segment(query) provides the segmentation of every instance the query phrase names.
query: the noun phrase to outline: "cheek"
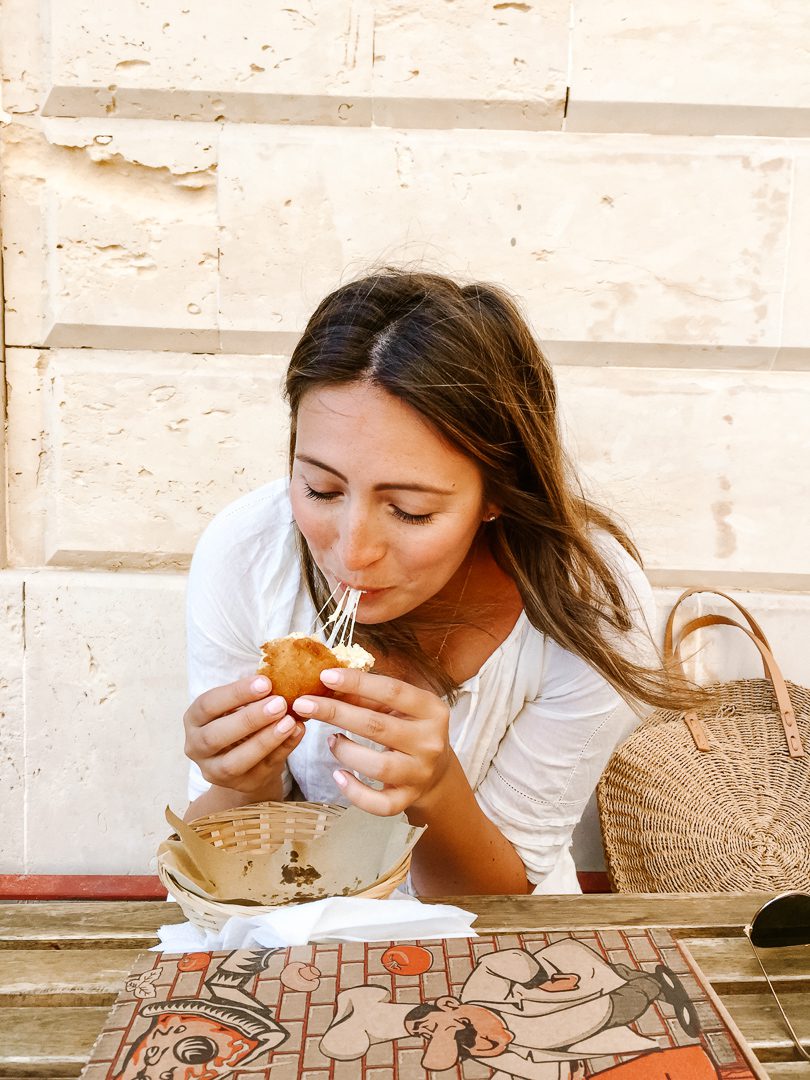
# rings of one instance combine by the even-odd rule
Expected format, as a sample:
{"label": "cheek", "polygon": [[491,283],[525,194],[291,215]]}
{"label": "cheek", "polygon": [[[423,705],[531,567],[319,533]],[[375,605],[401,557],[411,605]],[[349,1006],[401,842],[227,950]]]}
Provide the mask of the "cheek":
{"label": "cheek", "polygon": [[299,529],[311,548],[322,547],[328,542],[331,531],[328,515],[320,508],[315,506],[312,501],[301,495],[296,496],[291,494],[291,507],[294,519]]}

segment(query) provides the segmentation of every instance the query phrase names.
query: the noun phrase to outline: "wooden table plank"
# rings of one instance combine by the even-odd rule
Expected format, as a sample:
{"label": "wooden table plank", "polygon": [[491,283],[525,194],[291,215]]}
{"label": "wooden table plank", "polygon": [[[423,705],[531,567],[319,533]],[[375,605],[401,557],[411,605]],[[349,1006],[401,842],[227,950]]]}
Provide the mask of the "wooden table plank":
{"label": "wooden table plank", "polygon": [[148,948],[157,943],[156,930],[160,925],[186,921],[182,911],[176,904],[161,902],[79,902],[0,903],[0,949],[97,948]]}
{"label": "wooden table plank", "polygon": [[637,926],[671,928],[676,934],[697,937],[737,934],[771,893],[758,895],[729,893],[721,895],[679,894],[621,894],[570,896],[473,896],[438,899],[434,902],[447,903],[478,912],[479,916],[473,928],[480,932],[509,932],[530,926],[547,930],[573,930],[606,927]]}
{"label": "wooden table plank", "polygon": [[[744,938],[690,938],[679,934],[679,939],[687,946],[704,973],[719,991],[726,987],[738,989],[765,983],[764,977],[749,942]],[[779,949],[759,950],[770,979],[781,987],[810,981],[810,949]]]}
{"label": "wooden table plank", "polygon": [[103,950],[72,949],[68,950],[0,950],[0,1008],[19,1006],[110,1006],[120,990],[140,951],[123,949]]}
{"label": "wooden table plank", "polygon": [[[141,949],[78,949],[48,950],[42,949],[0,950],[0,1006],[44,1004],[54,1005],[61,1004],[91,1005],[104,1003],[117,993]],[[685,938],[684,942],[717,992],[764,988],[764,979],[746,940],[728,938]],[[810,981],[810,951],[785,949],[768,951],[765,960],[771,978],[782,987]]]}
{"label": "wooden table plank", "polygon": [[0,1077],[17,1077],[76,1076],[87,1061],[92,1048],[102,1028],[108,1012],[107,1008],[85,1008],[57,1007],[52,1009],[0,1008]]}
{"label": "wooden table plank", "polygon": [[[107,1007],[70,1007],[57,1006],[46,1008],[24,1008],[12,1007],[0,1009],[0,1077],[74,1075],[86,1061],[108,1013]],[[722,1001],[746,1035],[747,1040],[769,1072],[771,1062],[789,1062],[795,1058],[795,1049],[786,1032],[781,1036],[776,1021],[778,1013],[772,999],[763,994],[723,995]],[[810,1014],[810,991],[788,996],[798,1018]]]}
{"label": "wooden table plank", "polygon": [[810,1065],[806,1062],[800,1060],[791,1062],[768,1063],[765,1067],[768,1074],[771,1080],[807,1080],[808,1075],[810,1075]]}
{"label": "wooden table plank", "polygon": [[[604,926],[633,926],[668,927],[695,937],[736,934],[751,917],[766,895],[729,894],[721,896],[642,895],[597,894],[577,896],[549,896],[459,897],[436,899],[436,903],[448,903],[480,913],[474,927],[480,932],[512,932],[528,926],[546,930],[588,929]],[[147,902],[78,902],[0,903],[0,948],[116,948],[148,947],[156,942],[155,931],[158,925],[185,921],[180,907],[173,903]]]}
{"label": "wooden table plank", "polygon": [[[797,1052],[786,1030],[777,1006],[770,992],[764,986],[761,991],[754,993],[728,994],[720,995],[721,1000],[762,1062],[795,1060]],[[789,991],[779,997],[799,1035],[810,1049],[810,1032],[807,1027],[810,1016],[810,989],[799,991]],[[810,1064],[806,1063],[807,1075],[810,1075]]]}

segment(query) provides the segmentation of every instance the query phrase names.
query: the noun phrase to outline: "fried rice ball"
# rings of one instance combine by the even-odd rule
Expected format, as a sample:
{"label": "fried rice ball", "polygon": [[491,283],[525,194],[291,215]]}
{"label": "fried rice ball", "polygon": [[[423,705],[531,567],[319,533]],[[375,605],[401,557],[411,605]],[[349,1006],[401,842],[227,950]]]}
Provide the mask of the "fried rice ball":
{"label": "fried rice ball", "polygon": [[[297,698],[305,695],[329,697],[333,692],[320,681],[321,672],[330,668],[343,667],[368,670],[373,666],[374,657],[358,645],[328,647],[316,638],[301,634],[292,634],[285,637],[274,639],[262,645],[262,663],[256,672],[271,679],[273,693],[284,698],[293,715],[299,716],[291,710],[292,702]],[[307,717],[297,717],[303,720]]]}

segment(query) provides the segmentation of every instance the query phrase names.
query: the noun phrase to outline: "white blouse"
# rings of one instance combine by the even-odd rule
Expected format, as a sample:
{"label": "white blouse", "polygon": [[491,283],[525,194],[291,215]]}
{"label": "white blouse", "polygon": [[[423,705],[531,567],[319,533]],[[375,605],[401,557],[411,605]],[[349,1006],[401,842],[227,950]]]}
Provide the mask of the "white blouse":
{"label": "white blouse", "polygon": [[[463,683],[450,719],[450,741],[483,811],[515,847],[537,892],[579,893],[571,848],[571,837],[612,750],[638,723],[638,715],[595,670],[534,628],[523,611],[505,641],[484,662],[478,673]],[[262,642],[295,631],[311,632],[316,615],[300,573],[286,481],[281,479],[241,497],[216,516],[199,540],[189,575],[187,622],[188,668],[190,701],[206,690],[252,674],[260,662]],[[643,662],[654,662],[650,629],[656,624],[652,593],[643,571],[612,537],[605,535],[603,551],[617,571],[636,629],[623,637],[622,650]],[[290,771],[306,800],[346,804],[331,775],[336,765],[326,741],[330,726],[310,719],[303,739],[288,759]],[[196,764],[190,763],[189,800],[197,798],[209,787]]]}

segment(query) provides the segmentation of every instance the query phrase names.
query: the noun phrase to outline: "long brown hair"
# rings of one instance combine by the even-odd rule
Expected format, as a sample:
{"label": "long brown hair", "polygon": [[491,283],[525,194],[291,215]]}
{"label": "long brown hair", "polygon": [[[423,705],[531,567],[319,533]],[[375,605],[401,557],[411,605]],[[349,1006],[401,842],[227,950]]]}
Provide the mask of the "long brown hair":
{"label": "long brown hair", "polygon": [[[558,429],[556,389],[552,369],[511,297],[490,284],[461,285],[436,274],[387,269],[337,288],[319,304],[291,356],[285,391],[292,411],[290,463],[294,457],[298,408],[304,394],[312,387],[368,381],[409,405],[430,422],[435,430],[479,465],[486,498],[500,508],[500,516],[485,528],[494,559],[514,579],[532,626],[590,664],[625,697],[668,708],[692,702],[689,689],[661,668],[647,668],[630,660],[615,642],[634,626],[618,579],[599,547],[599,530],[609,533],[640,563],[638,552],[627,534],[609,515],[584,497],[562,448]],[[359,638],[373,650],[406,655],[436,691],[453,697],[457,687],[438,661],[419,648],[414,620],[404,617],[385,624],[361,627]],[[305,580],[317,609],[327,600],[326,584],[299,532],[299,548]]]}

